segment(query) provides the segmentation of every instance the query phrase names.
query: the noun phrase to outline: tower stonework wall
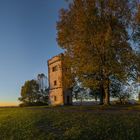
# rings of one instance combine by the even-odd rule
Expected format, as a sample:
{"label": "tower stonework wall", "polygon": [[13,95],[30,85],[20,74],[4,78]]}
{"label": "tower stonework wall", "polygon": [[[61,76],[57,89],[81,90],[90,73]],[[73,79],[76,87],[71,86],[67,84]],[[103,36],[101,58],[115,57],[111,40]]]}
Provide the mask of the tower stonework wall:
{"label": "tower stonework wall", "polygon": [[48,61],[48,71],[49,83],[50,91],[49,89],[49,94],[50,104],[53,105],[57,105],[72,104],[72,96],[70,91],[68,89],[67,91],[65,86],[64,88],[63,82],[64,82],[63,78],[64,74],[63,67],[63,62],[64,56],[65,55],[62,54],[58,55],[54,57],[49,60]]}

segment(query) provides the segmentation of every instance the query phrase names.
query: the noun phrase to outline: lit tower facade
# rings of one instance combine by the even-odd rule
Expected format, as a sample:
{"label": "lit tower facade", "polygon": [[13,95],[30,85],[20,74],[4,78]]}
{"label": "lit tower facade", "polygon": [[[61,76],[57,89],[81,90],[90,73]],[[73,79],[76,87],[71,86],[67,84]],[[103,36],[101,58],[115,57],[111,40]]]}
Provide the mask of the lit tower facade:
{"label": "lit tower facade", "polygon": [[66,84],[64,80],[65,70],[63,66],[64,55],[63,54],[59,54],[61,55],[58,55],[54,57],[49,60],[48,61],[48,71],[49,87],[50,90],[49,91],[50,104],[53,105],[71,105],[72,103],[72,94],[70,89],[68,89],[70,88],[63,85],[67,85]]}

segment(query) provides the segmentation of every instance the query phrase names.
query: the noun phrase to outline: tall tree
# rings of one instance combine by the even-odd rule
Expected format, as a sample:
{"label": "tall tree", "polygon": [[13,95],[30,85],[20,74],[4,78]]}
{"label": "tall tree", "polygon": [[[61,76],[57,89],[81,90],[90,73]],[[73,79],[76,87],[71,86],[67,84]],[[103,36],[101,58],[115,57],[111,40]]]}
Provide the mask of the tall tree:
{"label": "tall tree", "polygon": [[61,9],[59,21],[57,23],[57,28],[58,32],[57,37],[57,41],[61,48],[65,50],[66,61],[67,67],[73,68],[70,74],[71,75],[75,74],[82,82],[84,86],[92,88],[92,89],[100,87],[101,97],[101,103],[103,103],[103,95],[105,92],[105,105],[110,103],[109,96],[110,98],[110,75],[117,75],[118,78],[123,79],[127,79],[127,73],[134,59],[133,51],[131,47],[129,32],[130,24],[132,13],[133,4],[128,0],[73,0],[68,9]]}
{"label": "tall tree", "polygon": [[46,77],[44,73],[40,73],[42,74],[38,74],[37,77],[37,81],[39,85],[39,89],[41,90],[45,90],[47,87],[47,75]]}
{"label": "tall tree", "polygon": [[[136,63],[137,61],[135,68],[136,66],[136,70],[137,82],[140,83],[140,3],[137,4],[137,5],[135,17],[134,22],[134,31],[133,38],[136,45],[136,48],[137,58],[136,61],[137,59]],[[138,86],[139,88],[139,85]],[[139,94],[140,96],[140,93]]]}
{"label": "tall tree", "polygon": [[21,92],[21,97],[19,99],[22,103],[21,102],[21,106],[25,106],[40,105],[48,105],[49,101],[49,88],[45,88],[44,90],[40,89],[38,81],[34,80],[28,80],[28,82],[27,80],[23,86],[22,85]]}
{"label": "tall tree", "polygon": [[30,81],[26,81],[24,85],[22,86],[21,91],[21,98],[20,96],[19,100],[25,103],[31,103],[31,104],[37,101],[38,97],[39,90],[39,86],[35,80],[28,80]]}

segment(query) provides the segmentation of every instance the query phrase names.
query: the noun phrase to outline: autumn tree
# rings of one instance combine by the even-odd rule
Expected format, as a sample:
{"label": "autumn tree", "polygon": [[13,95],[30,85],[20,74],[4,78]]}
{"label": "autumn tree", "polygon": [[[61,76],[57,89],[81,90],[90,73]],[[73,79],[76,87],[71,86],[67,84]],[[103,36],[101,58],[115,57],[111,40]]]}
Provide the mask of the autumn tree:
{"label": "autumn tree", "polygon": [[70,75],[75,75],[82,82],[84,86],[93,89],[100,88],[101,97],[100,98],[101,105],[103,102],[103,94],[105,94],[105,100],[104,104],[110,104],[110,76],[115,75],[120,79],[127,79],[127,74],[129,71],[130,66],[134,63],[133,60],[134,55],[131,46],[129,32],[130,28],[130,24],[132,17],[133,2],[126,0],[73,0],[67,9],[60,9],[60,15],[59,20],[57,23],[57,29],[58,31],[57,36],[57,40],[60,47],[65,50],[66,61],[67,67],[71,68]]}

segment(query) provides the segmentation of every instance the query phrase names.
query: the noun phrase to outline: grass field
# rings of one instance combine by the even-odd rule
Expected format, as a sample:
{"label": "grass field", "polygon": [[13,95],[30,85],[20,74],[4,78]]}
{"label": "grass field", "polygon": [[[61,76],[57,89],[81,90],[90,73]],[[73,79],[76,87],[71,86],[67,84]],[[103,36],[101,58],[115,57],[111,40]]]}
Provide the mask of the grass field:
{"label": "grass field", "polygon": [[49,107],[15,108],[0,108],[0,140],[54,140],[52,139],[61,140],[72,140],[70,139],[77,140],[140,140],[140,106],[139,105],[135,106],[113,106],[109,107],[97,106],[77,106],[55,107]]}

